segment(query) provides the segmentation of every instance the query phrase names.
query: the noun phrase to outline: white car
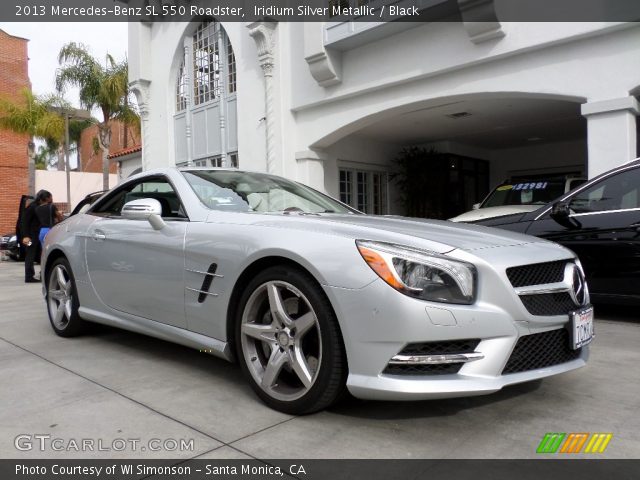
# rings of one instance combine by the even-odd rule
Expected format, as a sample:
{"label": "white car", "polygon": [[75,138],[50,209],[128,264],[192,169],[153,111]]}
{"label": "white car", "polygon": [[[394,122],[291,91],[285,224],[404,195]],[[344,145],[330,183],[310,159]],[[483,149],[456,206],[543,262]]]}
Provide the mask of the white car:
{"label": "white car", "polygon": [[520,213],[527,213],[533,211],[578,186],[586,182],[586,178],[578,177],[553,177],[555,178],[528,180],[513,182],[505,182],[499,185],[480,203],[473,205],[473,209],[449,220],[455,222],[472,222],[485,219]]}

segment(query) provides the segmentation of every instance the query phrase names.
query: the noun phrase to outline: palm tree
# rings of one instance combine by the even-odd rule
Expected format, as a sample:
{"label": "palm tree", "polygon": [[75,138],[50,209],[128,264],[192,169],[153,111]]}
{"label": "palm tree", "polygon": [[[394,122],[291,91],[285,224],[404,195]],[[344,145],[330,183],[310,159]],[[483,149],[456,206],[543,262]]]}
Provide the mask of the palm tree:
{"label": "palm tree", "polygon": [[29,157],[29,192],[32,196],[35,192],[35,163],[36,153],[33,141],[37,138],[53,144],[61,142],[64,137],[64,119],[58,114],[51,111],[50,107],[56,102],[52,96],[46,97],[35,96],[29,89],[24,89],[17,101],[5,98],[0,99],[0,127],[21,134],[29,135],[28,151]]}
{"label": "palm tree", "polygon": [[103,153],[103,186],[105,190],[109,188],[109,162],[108,158],[111,141],[111,124],[112,120],[118,120],[127,125],[134,125],[139,128],[139,117],[130,100],[130,92],[128,86],[128,66],[127,61],[116,62],[112,56],[107,53],[105,66],[92,56],[85,45],[72,42],[63,46],[59,54],[58,59],[61,66],[56,73],[56,87],[59,92],[63,92],[67,86],[79,87],[80,105],[88,110],[99,109],[102,115],[102,121],[98,122],[98,140]]}

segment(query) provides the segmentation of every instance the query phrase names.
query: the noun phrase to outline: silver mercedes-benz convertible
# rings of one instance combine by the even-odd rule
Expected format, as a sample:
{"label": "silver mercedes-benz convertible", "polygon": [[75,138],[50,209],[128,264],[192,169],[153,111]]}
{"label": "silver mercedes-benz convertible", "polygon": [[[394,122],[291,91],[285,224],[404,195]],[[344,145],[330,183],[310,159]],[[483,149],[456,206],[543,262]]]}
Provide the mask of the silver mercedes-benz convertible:
{"label": "silver mercedes-benz convertible", "polygon": [[437,221],[365,215],[321,193],[297,183],[267,174],[221,169],[161,169],[136,175],[109,192],[87,210],[56,225],[47,236],[43,253],[43,286],[51,325],[58,336],[77,336],[88,321],[103,323],[186,345],[231,361],[236,359],[257,395],[271,407],[292,414],[310,413],[331,405],[346,389],[357,398],[407,400],[487,394],[507,386],[569,371],[585,365],[593,332],[593,311],[581,266],[572,252],[556,244],[533,237],[488,228]]}

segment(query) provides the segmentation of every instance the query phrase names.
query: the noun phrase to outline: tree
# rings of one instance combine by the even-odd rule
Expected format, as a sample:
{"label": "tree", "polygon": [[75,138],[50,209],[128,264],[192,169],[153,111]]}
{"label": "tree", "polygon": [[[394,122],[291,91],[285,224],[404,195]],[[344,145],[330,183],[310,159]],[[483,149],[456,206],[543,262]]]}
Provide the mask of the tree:
{"label": "tree", "polygon": [[434,218],[443,218],[445,206],[449,174],[448,169],[448,155],[440,153],[432,148],[428,150],[424,148],[414,147],[403,148],[394,162],[397,167],[397,171],[391,175],[391,179],[396,181],[401,195],[401,201],[406,209],[406,215],[411,217]]}
{"label": "tree", "polygon": [[126,60],[117,63],[111,55],[106,55],[105,66],[92,56],[85,45],[72,42],[63,46],[59,54],[58,59],[61,66],[56,73],[56,87],[59,92],[64,92],[65,88],[72,86],[78,87],[81,106],[89,110],[98,109],[102,115],[102,121],[98,121],[98,140],[103,153],[103,186],[105,190],[109,188],[109,162],[108,158],[111,141],[111,124],[112,120],[118,120],[127,125],[134,125],[139,128],[139,117],[130,100],[130,92],[128,86],[128,65]]}
{"label": "tree", "polygon": [[5,98],[0,99],[0,127],[21,134],[27,134],[29,138],[28,152],[29,156],[29,193],[33,195],[35,191],[35,165],[36,153],[33,141],[37,138],[49,143],[61,142],[64,137],[64,118],[48,109],[56,103],[55,96],[41,97],[35,95],[28,89],[23,89],[17,101]]}

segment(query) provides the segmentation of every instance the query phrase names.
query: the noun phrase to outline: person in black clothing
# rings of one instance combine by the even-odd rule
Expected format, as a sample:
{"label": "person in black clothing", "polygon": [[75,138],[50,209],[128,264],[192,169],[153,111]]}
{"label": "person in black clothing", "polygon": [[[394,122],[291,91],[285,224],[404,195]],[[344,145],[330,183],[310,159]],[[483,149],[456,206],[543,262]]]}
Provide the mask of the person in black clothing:
{"label": "person in black clothing", "polygon": [[22,218],[22,226],[21,230],[23,235],[22,242],[26,249],[25,262],[25,283],[30,283],[41,282],[35,276],[34,262],[40,249],[40,244],[38,238],[41,226],[36,213],[37,207],[45,203],[48,198],[52,198],[51,193],[45,190],[40,190],[36,195],[35,199],[26,209]]}
{"label": "person in black clothing", "polygon": [[62,214],[53,203],[53,199],[51,193],[49,196],[43,199],[43,201],[35,210],[36,215],[40,224],[40,228],[38,238],[41,247],[44,243],[44,239],[51,228],[63,219]]}

